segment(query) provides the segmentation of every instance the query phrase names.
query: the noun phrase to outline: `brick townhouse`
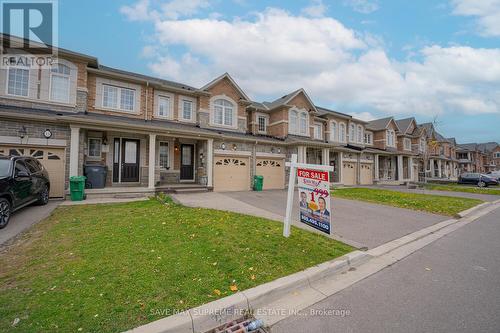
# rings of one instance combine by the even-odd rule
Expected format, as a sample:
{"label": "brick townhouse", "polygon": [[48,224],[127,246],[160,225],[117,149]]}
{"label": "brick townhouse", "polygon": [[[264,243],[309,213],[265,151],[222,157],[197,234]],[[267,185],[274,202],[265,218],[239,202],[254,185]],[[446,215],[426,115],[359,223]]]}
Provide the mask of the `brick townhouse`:
{"label": "brick townhouse", "polygon": [[[67,193],[69,176],[84,174],[86,165],[104,165],[108,169],[105,189],[89,189],[88,194],[150,192],[183,188],[200,188],[218,191],[245,191],[251,188],[253,175],[264,175],[264,189],[281,189],[285,187],[287,174],[285,164],[292,154],[297,154],[300,162],[334,165],[333,183],[346,185],[415,181],[427,170],[437,177],[455,177],[454,142],[444,139],[430,126],[417,124],[413,118],[396,121],[392,117],[366,122],[349,115],[315,105],[304,89],[299,89],[270,102],[253,102],[229,74],[223,74],[200,88],[104,66],[94,57],[59,48],[57,62],[50,68],[14,66],[0,69],[0,154],[25,155],[39,159],[49,171],[51,182],[50,196],[63,198]],[[445,150],[434,152],[429,168],[424,167],[425,153],[434,140]]]}
{"label": "brick townhouse", "polygon": [[459,163],[460,172],[484,172],[484,173],[492,171],[500,170],[500,145],[495,142],[489,142],[485,143],[475,143],[459,144],[457,148],[457,156]]}

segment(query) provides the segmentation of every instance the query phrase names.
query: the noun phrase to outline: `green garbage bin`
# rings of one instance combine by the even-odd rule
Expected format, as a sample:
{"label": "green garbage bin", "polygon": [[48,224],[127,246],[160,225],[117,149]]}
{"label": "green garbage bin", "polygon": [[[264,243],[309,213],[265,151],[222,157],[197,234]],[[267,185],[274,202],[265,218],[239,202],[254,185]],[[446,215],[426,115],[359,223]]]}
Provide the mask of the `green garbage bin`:
{"label": "green garbage bin", "polygon": [[254,178],[254,191],[262,191],[263,187],[264,177],[260,175],[255,175]]}
{"label": "green garbage bin", "polygon": [[70,177],[70,196],[72,201],[80,201],[84,200],[85,196],[84,190],[86,177],[84,176],[74,176]]}

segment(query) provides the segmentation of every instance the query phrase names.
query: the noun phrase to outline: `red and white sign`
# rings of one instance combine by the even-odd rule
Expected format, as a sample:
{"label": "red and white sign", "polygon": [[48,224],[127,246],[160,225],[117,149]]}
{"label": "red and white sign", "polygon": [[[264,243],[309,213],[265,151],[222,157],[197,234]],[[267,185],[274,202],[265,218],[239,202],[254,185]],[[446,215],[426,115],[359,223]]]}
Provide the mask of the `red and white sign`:
{"label": "red and white sign", "polygon": [[329,195],[330,188],[329,173],[330,172],[326,171],[298,168],[297,171],[299,199],[299,208],[300,206],[299,217],[300,221],[325,233],[330,234],[331,232],[331,207]]}

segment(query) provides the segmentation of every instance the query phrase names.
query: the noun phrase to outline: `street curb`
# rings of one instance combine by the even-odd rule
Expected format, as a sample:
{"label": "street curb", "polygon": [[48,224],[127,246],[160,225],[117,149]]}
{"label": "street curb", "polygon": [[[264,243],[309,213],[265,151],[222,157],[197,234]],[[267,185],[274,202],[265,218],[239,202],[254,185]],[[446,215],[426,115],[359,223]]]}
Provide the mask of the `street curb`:
{"label": "street curb", "polygon": [[494,204],[500,200],[496,200],[498,201],[490,202],[485,202],[483,203],[468,209],[460,212],[456,213],[454,217],[457,218],[462,218],[470,214],[475,211],[491,204]]}
{"label": "street curb", "polygon": [[182,332],[199,333],[208,331],[215,328],[228,321],[240,318],[246,313],[250,313],[258,308],[274,302],[284,296],[304,287],[312,288],[311,283],[322,279],[328,278],[356,267],[368,261],[372,257],[366,252],[356,250],[343,256],[327,262],[322,263],[304,270],[272,281],[199,306],[124,332],[127,333],[175,333]]}

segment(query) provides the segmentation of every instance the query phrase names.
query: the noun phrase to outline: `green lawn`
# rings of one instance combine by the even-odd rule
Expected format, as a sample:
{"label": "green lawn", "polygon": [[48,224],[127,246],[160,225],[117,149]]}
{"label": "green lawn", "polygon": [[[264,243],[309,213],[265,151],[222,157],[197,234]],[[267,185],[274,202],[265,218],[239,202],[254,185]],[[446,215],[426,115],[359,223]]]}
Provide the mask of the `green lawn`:
{"label": "green lawn", "polygon": [[[264,219],[214,210],[189,208],[171,203],[164,204],[153,200],[124,204],[63,207],[57,209],[50,217],[34,227],[17,243],[0,253],[0,332],[120,332],[164,317],[168,311],[188,309],[230,294],[237,290],[244,290],[348,253],[354,248],[322,236],[294,228],[289,239],[282,238],[282,224]],[[16,318],[20,319],[15,328],[12,325]]]}
{"label": "green lawn", "polygon": [[458,192],[463,192],[470,193],[483,194],[500,195],[500,187],[496,186],[486,188],[482,188],[475,186],[460,185],[456,184],[452,185],[430,184],[426,184],[424,188],[431,190],[449,191]]}
{"label": "green lawn", "polygon": [[437,214],[452,216],[459,212],[480,204],[481,200],[453,197],[422,194],[404,193],[391,190],[387,190],[364,188],[339,188],[332,191],[332,195],[336,197],[355,200],[365,201],[403,208],[429,212]]}

